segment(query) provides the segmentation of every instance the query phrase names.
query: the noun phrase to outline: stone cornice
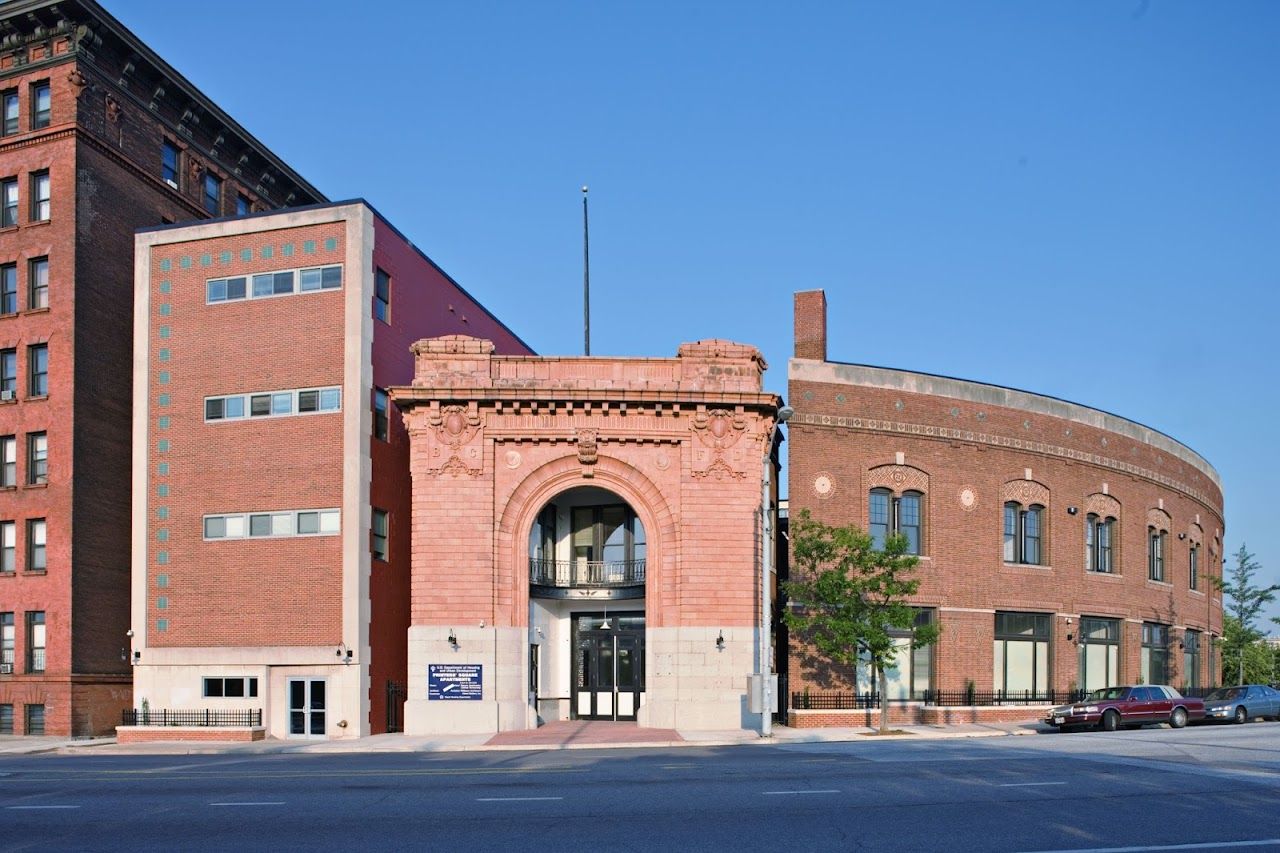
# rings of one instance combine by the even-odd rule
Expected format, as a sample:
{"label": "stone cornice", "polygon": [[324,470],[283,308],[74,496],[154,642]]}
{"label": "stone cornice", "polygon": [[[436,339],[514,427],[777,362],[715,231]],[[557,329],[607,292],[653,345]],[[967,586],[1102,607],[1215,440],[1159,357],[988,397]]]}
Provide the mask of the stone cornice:
{"label": "stone cornice", "polygon": [[963,429],[915,423],[797,411],[790,424],[850,430],[869,433],[906,435],[944,441],[955,441],[1021,451],[1092,465],[1143,479],[1180,492],[1202,504],[1210,511],[1216,514],[1220,512],[1209,494],[1158,472],[1136,465],[1100,455],[1044,442],[1020,439]]}
{"label": "stone cornice", "polygon": [[474,387],[439,387],[397,386],[389,389],[397,404],[422,405],[434,400],[445,401],[474,401],[486,406],[543,408],[564,406],[614,411],[615,407],[628,406],[679,410],[703,407],[738,407],[775,410],[782,404],[780,396],[772,393],[652,390],[621,389],[617,390],[564,388]]}

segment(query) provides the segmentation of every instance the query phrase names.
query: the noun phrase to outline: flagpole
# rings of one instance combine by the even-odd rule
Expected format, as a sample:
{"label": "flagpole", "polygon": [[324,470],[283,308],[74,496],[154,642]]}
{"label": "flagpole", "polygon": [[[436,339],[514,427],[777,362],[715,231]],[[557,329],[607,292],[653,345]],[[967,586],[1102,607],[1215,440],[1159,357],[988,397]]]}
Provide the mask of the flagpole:
{"label": "flagpole", "polygon": [[590,356],[590,306],[589,283],[589,241],[588,218],[588,186],[583,185],[581,189],[583,196],[583,237],[584,259],[584,355]]}

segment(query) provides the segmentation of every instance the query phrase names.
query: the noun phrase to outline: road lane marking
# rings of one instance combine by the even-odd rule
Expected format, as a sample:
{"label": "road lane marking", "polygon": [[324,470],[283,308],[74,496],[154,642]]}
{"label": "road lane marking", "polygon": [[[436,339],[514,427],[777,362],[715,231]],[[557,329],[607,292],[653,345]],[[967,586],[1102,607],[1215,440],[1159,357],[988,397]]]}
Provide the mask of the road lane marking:
{"label": "road lane marking", "polygon": [[1068,782],[1058,781],[1053,782],[1040,782],[1018,783],[1003,783],[998,786],[1005,787],[1021,787],[1044,786],[1051,786],[1066,785]]}
{"label": "road lane marking", "polygon": [[1275,846],[1280,845],[1280,838],[1274,839],[1239,841],[1228,841],[1159,845],[1099,848],[1073,848],[1058,850],[1034,851],[1034,853],[1145,853],[1149,851],[1167,851]]}
{"label": "road lane marking", "polygon": [[533,801],[556,801],[563,800],[565,797],[557,796],[549,796],[547,797],[504,797],[482,798],[477,798],[476,802],[510,802]]}
{"label": "road lane marking", "polygon": [[263,801],[261,802],[221,802],[209,803],[210,806],[271,806],[284,805],[284,801]]}
{"label": "road lane marking", "polygon": [[779,791],[767,791],[761,793],[764,795],[800,795],[823,794],[837,794],[842,792],[835,789],[824,789],[822,790],[801,790]]}
{"label": "road lane marking", "polygon": [[7,809],[12,810],[42,810],[65,809],[79,809],[80,805],[23,805],[19,806],[8,806]]}
{"label": "road lane marking", "polygon": [[207,773],[176,773],[154,776],[155,770],[94,770],[88,771],[40,770],[24,774],[23,782],[108,781],[136,781],[141,782],[174,781],[313,779],[330,778],[421,777],[448,775],[507,775],[588,772],[588,768],[562,766],[529,768],[447,768],[435,769],[425,768],[390,770],[361,770],[261,771],[211,771]]}

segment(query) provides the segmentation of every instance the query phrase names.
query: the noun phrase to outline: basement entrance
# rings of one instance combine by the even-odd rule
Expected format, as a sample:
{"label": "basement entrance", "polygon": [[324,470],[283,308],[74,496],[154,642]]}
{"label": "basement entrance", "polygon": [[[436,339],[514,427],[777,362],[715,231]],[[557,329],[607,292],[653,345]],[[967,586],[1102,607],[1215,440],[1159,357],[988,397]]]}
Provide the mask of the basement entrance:
{"label": "basement entrance", "polygon": [[572,646],[574,650],[571,698],[572,718],[580,720],[636,721],[644,690],[644,653],[645,617],[643,612],[632,611],[612,613],[573,613],[572,618],[573,631]]}

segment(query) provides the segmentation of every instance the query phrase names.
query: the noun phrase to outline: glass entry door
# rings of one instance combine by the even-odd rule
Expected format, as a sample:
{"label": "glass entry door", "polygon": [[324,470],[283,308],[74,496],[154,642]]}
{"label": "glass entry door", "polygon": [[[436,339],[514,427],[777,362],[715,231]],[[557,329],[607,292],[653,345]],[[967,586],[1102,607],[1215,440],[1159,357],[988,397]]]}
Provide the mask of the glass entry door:
{"label": "glass entry door", "polygon": [[600,614],[574,614],[574,664],[572,706],[574,719],[597,720],[636,720],[644,689],[644,615],[635,613],[621,613],[611,617]]}
{"label": "glass entry door", "polygon": [[326,681],[322,678],[296,678],[289,680],[289,733],[291,737],[323,737],[326,733]]}

